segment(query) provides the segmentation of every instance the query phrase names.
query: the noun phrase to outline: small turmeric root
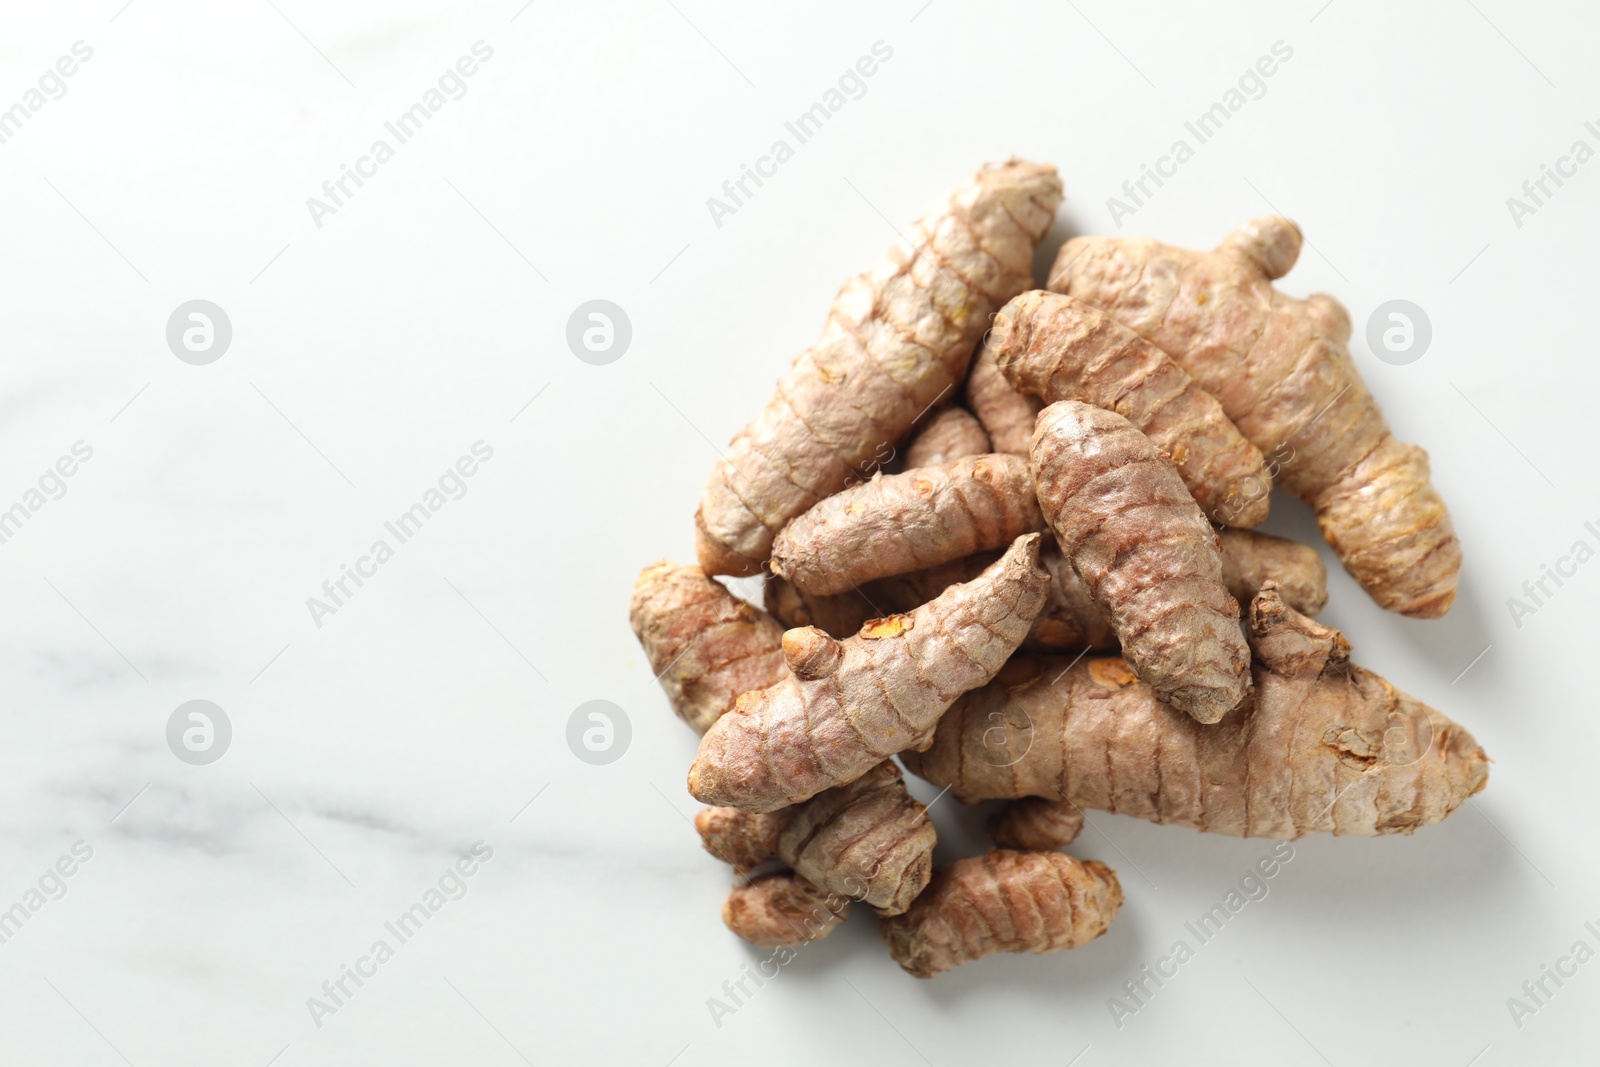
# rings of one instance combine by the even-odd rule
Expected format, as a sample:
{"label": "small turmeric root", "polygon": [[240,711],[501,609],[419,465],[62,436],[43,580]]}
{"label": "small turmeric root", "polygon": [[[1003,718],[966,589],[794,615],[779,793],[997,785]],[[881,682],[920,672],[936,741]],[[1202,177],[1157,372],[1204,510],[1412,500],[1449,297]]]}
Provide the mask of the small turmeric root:
{"label": "small turmeric root", "polygon": [[997,315],[985,341],[998,367],[1015,389],[1049,402],[1074,400],[1115,411],[1130,421],[1170,457],[1199,506],[1214,521],[1241,527],[1254,526],[1267,519],[1271,481],[1262,455],[1230,421],[1215,398],[1201,388],[1166,353],[1108,316],[1066,296],[1033,289],[1011,300]]}
{"label": "small turmeric root", "polygon": [[923,218],[910,231],[911,250],[897,244],[879,265],[842,286],[818,343],[797,358],[763,413],[735,437],[704,488],[696,517],[698,559],[707,573],[749,575],[762,570],[777,531],[822,499],[870,472],[884,449],[898,445],[922,413],[963,380],[976,344],[994,310],[1031,284],[1032,257],[1060,202],[1063,189],[1053,167],[1015,160],[980,171],[957,187],[943,208]]}
{"label": "small turmeric root", "polygon": [[986,342],[974,359],[966,384],[966,402],[989,436],[993,452],[1027,457],[1037,415],[1044,405],[1040,399],[1017,391],[1000,371],[991,348]]}
{"label": "small turmeric root", "polygon": [[1313,832],[1369,836],[1410,832],[1443,819],[1486,784],[1489,760],[1470,732],[1350,661],[1344,636],[1291,610],[1269,582],[1250,608],[1250,632],[1256,655],[1254,697],[1240,712],[1213,726],[1202,726],[1163,703],[1119,658],[1103,658],[1074,663],[1062,657],[1017,657],[990,686],[966,695],[944,716],[930,750],[904,756],[908,769],[966,801],[1036,796],[1232,836],[1295,838]]}
{"label": "small turmeric root", "polygon": [[[869,620],[911,609],[932,599],[951,584],[972,580],[998,557],[996,553],[980,553],[931,568],[865,583],[846,593],[819,597],[801,592],[779,577],[766,582],[766,610],[786,627],[815,626],[837,638],[852,636]],[[1327,604],[1326,572],[1318,552],[1307,545],[1251,530],[1228,528],[1218,532],[1225,586],[1240,606],[1247,606],[1267,580],[1277,581],[1285,603],[1304,614],[1314,615]],[[1118,648],[1118,642],[1106,615],[1054,543],[1041,548],[1040,564],[1050,576],[1048,598],[1022,647],[1038,649]]]}
{"label": "small turmeric root", "polygon": [[910,441],[905,451],[905,467],[909,469],[941,465],[969,456],[981,455],[991,451],[989,438],[980,422],[966,409],[953,405],[936,413],[929,421]]}
{"label": "small turmeric root", "polygon": [[969,961],[1001,952],[1045,953],[1078,947],[1105,933],[1124,900],[1115,872],[1098,861],[1080,861],[1061,852],[997,850],[980,856],[964,858],[937,872],[931,885],[905,915],[881,920],[879,928],[893,958],[909,973],[920,978],[933,977]]}
{"label": "small turmeric root", "polygon": [[697,567],[677,565],[663,560],[645,567],[635,584],[630,605],[630,622],[676,713],[698,732],[704,733],[743,693],[772,685],[786,674],[781,645],[783,629],[773,618],[737,597]]}
{"label": "small turmeric root", "polygon": [[1285,604],[1304,615],[1316,615],[1327,603],[1326,569],[1317,550],[1298,542],[1254,531],[1229,527],[1219,531],[1224,582],[1230,593],[1242,607],[1247,608],[1267,581],[1274,581]]}
{"label": "small turmeric root", "polygon": [[780,872],[762,876],[732,888],[722,910],[723,921],[730,930],[748,942],[765,948],[794,947],[824,938],[844,920],[850,900],[820,890],[792,872]]}
{"label": "small turmeric root", "polygon": [[704,803],[763,813],[810,798],[828,788],[853,781],[890,755],[928,742],[940,716],[961,693],[985,684],[1021,643],[1044,601],[1047,578],[1037,563],[1040,534],[1019,538],[1002,558],[972,582],[954,586],[911,613],[884,618],[842,642],[814,628],[789,630],[782,640],[791,675],[767,689],[744,694],[704,735],[687,783],[691,794]]}
{"label": "small turmeric root", "polygon": [[931,876],[936,832],[922,805],[906,791],[901,771],[893,761],[884,761],[857,781],[825,791],[807,801],[763,815],[726,807],[704,809],[694,821],[707,850],[743,873],[774,857],[822,891],[863,901],[885,915],[902,913],[926,886]]}
{"label": "small turmeric root", "polygon": [[1321,293],[1301,302],[1276,291],[1270,282],[1286,274],[1299,256],[1303,237],[1289,219],[1268,216],[1240,226],[1213,252],[1188,251],[1143,238],[1079,237],[1061,247],[1051,287],[1100,309],[1163,349],[1219,401],[1227,415],[1277,468],[1276,482],[1311,505],[1330,545],[1352,575],[1382,607],[1416,617],[1441,617],[1454,600],[1462,556],[1447,509],[1430,481],[1426,452],[1396,440],[1349,354],[1350,316],[1337,301]]}
{"label": "small turmeric root", "polygon": [[1201,723],[1214,723],[1242,702],[1250,687],[1250,655],[1238,625],[1239,605],[1224,587],[1218,539],[1170,462],[1125,417],[1071,400],[1049,405],[1039,416],[1030,459],[1041,506],[1067,557],[1109,619],[1127,660],[1139,677]]}
{"label": "small turmeric root", "polygon": [[985,454],[930,468],[918,468],[894,475],[875,474],[872,480],[830,496],[786,526],[773,544],[771,570],[803,592],[824,595],[841,593],[871,579],[921,570],[981,551],[1003,548],[1022,535],[1045,528],[1026,460],[1011,455]]}
{"label": "small turmeric root", "polygon": [[1085,820],[1084,812],[1075,805],[1042,797],[1025,797],[1012,802],[989,820],[988,827],[990,837],[999,848],[1038,851],[1061,848],[1075,840],[1081,830]]}

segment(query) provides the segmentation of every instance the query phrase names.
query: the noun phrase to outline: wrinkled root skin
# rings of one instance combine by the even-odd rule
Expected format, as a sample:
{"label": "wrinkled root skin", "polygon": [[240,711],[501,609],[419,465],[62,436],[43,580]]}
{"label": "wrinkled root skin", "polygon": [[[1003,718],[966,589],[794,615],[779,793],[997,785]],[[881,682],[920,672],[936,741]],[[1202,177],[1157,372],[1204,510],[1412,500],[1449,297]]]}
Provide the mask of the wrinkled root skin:
{"label": "wrinkled root skin", "polygon": [[884,761],[855,782],[822,792],[810,800],[765,815],[725,807],[704,809],[694,820],[707,851],[733,865],[741,874],[775,857],[822,891],[861,900],[884,915],[902,913],[929,882],[937,834],[922,805],[906,791],[901,771],[893,761]]}
{"label": "wrinkled root skin", "polygon": [[1032,534],[1018,539],[1001,559],[971,583],[954,586],[910,613],[876,621],[842,642],[814,628],[789,630],[784,636],[784,648],[791,675],[768,689],[747,693],[705,735],[688,779],[689,792],[704,803],[766,813],[856,779],[890,755],[928,743],[940,716],[960,694],[987,683],[1022,642],[1043,604],[1048,578],[1037,564],[1040,535]]}
{"label": "wrinkled root skin", "polygon": [[630,623],[676,714],[702,735],[744,692],[772,686],[787,673],[782,651],[782,628],[773,618],[737,597],[698,567],[679,565],[663,560],[645,567],[635,583],[630,606]]}
{"label": "wrinkled root skin", "polygon": [[905,451],[905,467],[909,469],[940,465],[962,458],[988,453],[992,450],[988,435],[976,417],[960,406],[950,406],[939,411],[929,421],[909,442]]}
{"label": "wrinkled root skin", "polygon": [[1318,293],[1303,301],[1279,293],[1270,282],[1286,274],[1298,257],[1304,238],[1291,220],[1267,216],[1244,224],[1209,253],[1176,248],[1147,238],[1077,237],[1061,247],[1050,287],[1101,310],[1164,350],[1221,403],[1225,413],[1276,469],[1276,483],[1312,505],[1327,541],[1352,575],[1383,608],[1423,619],[1442,616],[1454,601],[1462,553],[1447,508],[1432,483],[1425,451],[1396,440],[1349,354],[1350,315],[1334,298]]}
{"label": "wrinkled root skin", "polygon": [[998,313],[985,343],[1012,387],[1048,402],[1074,400],[1115,411],[1131,422],[1169,456],[1197,502],[1213,521],[1240,527],[1253,527],[1268,518],[1271,481],[1264,458],[1225,415],[1220,404],[1163,351],[1106,315],[1068,296],[1033,289],[1013,299]]}
{"label": "wrinkled root skin", "polygon": [[1075,805],[1042,797],[1025,797],[1010,803],[988,822],[988,832],[998,848],[1037,851],[1061,848],[1071,843],[1081,831],[1085,818],[1082,810]]}
{"label": "wrinkled root skin", "polygon": [[1016,657],[994,682],[957,702],[942,720],[931,749],[905,755],[907,769],[967,801],[1035,796],[1231,836],[1291,839],[1310,833],[1368,836],[1408,833],[1442,820],[1487,784],[1489,759],[1469,731],[1349,660],[1349,645],[1339,632],[1313,622],[1287,606],[1270,583],[1251,606],[1250,629],[1256,656],[1254,697],[1240,712],[1213,726],[1202,726],[1163,703],[1119,658],[1088,659],[1075,664],[1063,657]]}
{"label": "wrinkled root skin", "polygon": [[1043,513],[1066,556],[1117,634],[1123,654],[1138,677],[1201,723],[1215,723],[1241,703],[1250,690],[1250,654],[1238,624],[1240,606],[1225,587],[1218,538],[1169,459],[1142,433],[1120,414],[1074,401],[1060,401],[1041,411],[1034,435],[1030,463]]}
{"label": "wrinkled root skin", "polygon": [[723,920],[728,929],[750,943],[764,948],[795,947],[827,937],[845,918],[850,900],[819,889],[792,872],[780,872],[759,877],[746,884],[737,885],[731,890],[722,910]]}
{"label": "wrinkled root skin", "polygon": [[[937,597],[949,585],[972,580],[998,557],[996,553],[980,553],[943,565],[866,583],[846,593],[818,597],[803,593],[776,576],[766,583],[766,610],[786,627],[815,626],[837,638],[850,637],[872,619],[910,610]],[[1314,616],[1327,602],[1326,570],[1317,551],[1307,545],[1255,531],[1229,528],[1218,532],[1225,586],[1240,606],[1247,606],[1268,580],[1277,582],[1284,601],[1301,613]],[[1040,564],[1050,576],[1047,600],[1022,647],[1033,650],[1117,649],[1119,642],[1104,611],[1095,602],[1081,579],[1052,540],[1041,549]]]}
{"label": "wrinkled root skin", "polygon": [[985,956],[1006,952],[1048,953],[1078,947],[1105,933],[1124,900],[1115,872],[1098,861],[1080,861],[1061,852],[1000,850],[959,860],[937,872],[931,885],[903,916],[881,920],[880,930],[892,956],[910,975],[928,979]]}
{"label": "wrinkled root skin", "polygon": [[871,580],[922,570],[982,551],[1004,549],[1019,536],[1045,528],[1026,460],[1011,455],[985,454],[892,475],[876,474],[870,481],[827,498],[788,525],[774,542],[771,570],[806,594],[827,595],[843,593]]}
{"label": "wrinkled root skin", "polygon": [[736,435],[705,486],[696,515],[697,554],[702,568],[710,574],[756,575],[765,566],[776,533],[825,497],[866,476],[905,438],[921,415],[962,381],[979,338],[994,310],[1031,284],[1032,257],[1061,200],[1062,185],[1053,167],[1014,160],[985,168],[958,186],[941,209],[919,220],[910,234],[913,249],[897,243],[880,264],[841,287],[818,342],[798,357],[761,415]]}

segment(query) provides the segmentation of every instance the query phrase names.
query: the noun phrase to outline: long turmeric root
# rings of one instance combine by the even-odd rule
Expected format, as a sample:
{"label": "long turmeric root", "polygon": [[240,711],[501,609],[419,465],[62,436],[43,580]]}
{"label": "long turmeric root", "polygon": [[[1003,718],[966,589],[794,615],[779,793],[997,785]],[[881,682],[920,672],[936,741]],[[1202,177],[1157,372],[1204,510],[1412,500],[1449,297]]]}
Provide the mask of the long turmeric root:
{"label": "long turmeric root", "polygon": [[1026,461],[1013,455],[987,454],[889,476],[877,474],[870,481],[828,497],[786,526],[774,542],[771,563],[773,572],[808,594],[837,594],[872,579],[924,569],[981,551],[1003,548],[1022,535],[1045,528]]}
{"label": "long turmeric root", "polygon": [[964,858],[937,872],[931,885],[905,915],[881,920],[879,928],[895,961],[915,977],[928,978],[984,956],[1005,952],[1045,953],[1078,947],[1105,933],[1124,900],[1115,872],[1098,861],[1081,861],[1057,851],[1025,852],[998,850],[980,856]]}
{"label": "long turmeric root", "polygon": [[967,801],[1034,795],[1233,836],[1292,838],[1314,832],[1354,835],[1405,833],[1442,820],[1486,784],[1488,757],[1467,730],[1349,661],[1349,645],[1339,631],[1317,624],[1287,607],[1270,583],[1251,606],[1250,632],[1256,655],[1254,700],[1216,726],[1201,726],[1161,702],[1118,658],[1091,659],[1077,664],[1059,657],[1016,658],[992,684],[961,699],[944,717],[929,751],[904,756],[907,768]]}
{"label": "long turmeric root", "polygon": [[1019,538],[1006,555],[971,583],[954,586],[909,614],[892,616],[841,642],[814,628],[791,630],[784,635],[784,650],[792,675],[766,690],[746,694],[705,734],[689,777],[689,792],[702,802],[764,813],[854,780],[891,754],[928,743],[939,717],[961,693],[986,683],[1024,639],[1045,598],[1046,576],[1037,563],[1040,534]]}
{"label": "long turmeric root", "polygon": [[1227,415],[1278,469],[1277,482],[1313,506],[1326,539],[1352,575],[1383,608],[1429,619],[1444,614],[1454,599],[1462,556],[1446,506],[1430,482],[1426,452],[1395,438],[1349,355],[1350,316],[1338,302],[1320,293],[1303,302],[1278,293],[1270,283],[1288,272],[1299,255],[1303,235],[1291,220],[1269,216],[1240,226],[1213,252],[1189,251],[1143,238],[1083,237],[1068,241],[1059,252],[1051,287],[1101,309],[1167,352],[1220,402]]}
{"label": "long turmeric root", "polygon": [[[948,585],[971,580],[998,557],[995,553],[981,553],[932,568],[868,582],[846,593],[824,596],[807,595],[779,577],[766,582],[767,611],[787,627],[816,626],[835,637],[850,637],[871,619],[909,610],[938,596]],[[1267,580],[1277,581],[1284,603],[1305,614],[1314,616],[1327,602],[1326,571],[1316,550],[1300,543],[1251,530],[1227,528],[1218,532],[1225,586],[1238,603],[1246,607]],[[1024,644],[1025,649],[1118,648],[1118,641],[1103,610],[1093,600],[1083,582],[1053,543],[1041,548],[1040,564],[1051,577],[1047,599]]]}
{"label": "long turmeric root", "polygon": [[922,805],[907,793],[899,767],[892,761],[884,761],[857,781],[825,791],[805,802],[762,815],[726,807],[704,809],[694,820],[707,850],[743,872],[775,857],[822,891],[862,900],[885,915],[903,913],[931,878],[936,832]]}
{"label": "long turmeric root", "polygon": [[1030,285],[1034,248],[1052,221],[1063,190],[1053,167],[1015,160],[983,169],[956,188],[943,208],[923,218],[911,231],[917,250],[893,248],[881,264],[842,286],[819,341],[799,357],[762,414],[736,436],[705,487],[696,517],[698,561],[711,574],[755,574],[766,562],[774,535],[790,520],[869,470],[882,450],[897,445],[924,411],[963,380],[975,345],[995,309]]}
{"label": "long turmeric root", "polygon": [[701,734],[744,693],[772,685],[786,674],[781,645],[783,629],[772,617],[744,602],[698,568],[661,561],[644,568],[635,584],[630,605],[630,622],[676,713]]}
{"label": "long turmeric root", "polygon": [[1073,401],[1052,404],[1039,415],[1030,458],[1040,504],[1066,555],[1117,632],[1124,656],[1139,677],[1202,723],[1215,723],[1242,701],[1250,686],[1250,655],[1238,626],[1239,606],[1224,586],[1217,537],[1172,465],[1149,440],[1119,414]]}
{"label": "long turmeric root", "polygon": [[1163,351],[1106,315],[1068,297],[1034,289],[1013,299],[998,312],[985,344],[1012,387],[1049,403],[1073,399],[1120,413],[1168,454],[1196,501],[1213,521],[1240,527],[1254,526],[1267,518],[1271,480],[1262,455],[1227,418],[1220,404]]}

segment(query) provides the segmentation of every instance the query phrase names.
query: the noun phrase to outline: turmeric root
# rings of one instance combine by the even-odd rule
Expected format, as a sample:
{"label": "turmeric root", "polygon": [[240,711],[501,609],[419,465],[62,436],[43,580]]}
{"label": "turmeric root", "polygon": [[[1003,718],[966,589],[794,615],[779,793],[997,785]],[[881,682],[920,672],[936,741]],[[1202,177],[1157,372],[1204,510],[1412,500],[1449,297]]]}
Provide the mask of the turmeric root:
{"label": "turmeric root", "polygon": [[799,357],[762,414],[734,438],[703,491],[696,518],[698,559],[707,573],[751,575],[763,569],[775,534],[788,522],[868,470],[884,449],[899,444],[922,413],[963,380],[975,345],[994,310],[1031,284],[1032,256],[1061,199],[1062,185],[1053,167],[1015,160],[983,169],[957,187],[943,208],[923,218],[911,231],[917,250],[893,249],[881,264],[842,286],[819,341]]}
{"label": "turmeric root", "polygon": [[[786,627],[815,626],[835,637],[849,637],[871,619],[911,609],[930,600],[952,584],[971,580],[998,557],[995,553],[981,553],[920,571],[865,583],[846,593],[818,597],[801,592],[779,577],[766,582],[766,610]],[[1318,553],[1307,545],[1255,531],[1229,528],[1218,531],[1225,586],[1240,605],[1247,606],[1268,579],[1278,582],[1285,603],[1306,615],[1315,615],[1327,603],[1326,572]],[[1047,600],[1022,647],[1040,649],[1117,648],[1118,642],[1107,617],[1054,543],[1041,548],[1040,564],[1050,576]]]}
{"label": "turmeric root", "polygon": [[1224,414],[1220,404],[1161,350],[1104,314],[1069,297],[1034,289],[1011,300],[996,316],[985,345],[1012,387],[1050,403],[1071,399],[1114,411],[1126,418],[1168,454],[1197,503],[1215,521],[1241,527],[1255,526],[1267,517],[1271,482],[1263,457]]}
{"label": "turmeric root", "polygon": [[1286,605],[1305,615],[1316,615],[1327,603],[1326,570],[1317,551],[1299,542],[1254,531],[1229,527],[1219,531],[1224,582],[1230,593],[1242,607],[1248,607],[1267,580],[1276,582],[1279,594]]}
{"label": "turmeric root", "polygon": [[782,641],[791,676],[764,690],[744,694],[706,733],[689,776],[689,792],[704,803],[764,812],[809,798],[826,789],[855,780],[890,754],[928,743],[939,717],[961,693],[986,683],[1020,644],[1044,601],[1047,577],[1037,564],[1040,534],[1019,538],[999,561],[970,583],[955,586],[908,614],[886,617],[841,642],[814,628],[789,630]]}
{"label": "turmeric root", "polygon": [[1071,843],[1080,833],[1085,820],[1083,811],[1075,805],[1042,797],[1025,797],[1012,802],[989,820],[988,829],[991,837],[999,848],[1026,850],[1047,850],[1059,848]]}
{"label": "turmeric root", "polygon": [[1005,952],[1047,953],[1080,946],[1105,933],[1124,900],[1115,872],[1098,861],[1081,861],[1057,851],[998,851],[962,859],[937,872],[931,885],[905,915],[881,920],[879,928],[895,961],[915,977],[928,978],[984,956]]}
{"label": "turmeric root", "polygon": [[966,457],[989,453],[991,448],[988,436],[980,422],[965,408],[952,405],[936,413],[910,441],[905,452],[905,465],[907,469],[935,466]]}
{"label": "turmeric root", "polygon": [[1396,440],[1349,354],[1350,318],[1342,305],[1322,293],[1302,302],[1277,292],[1270,283],[1288,272],[1299,255],[1303,236],[1291,220],[1268,216],[1243,225],[1211,252],[1193,252],[1141,238],[1083,237],[1068,241],[1059,252],[1051,288],[1099,308],[1163,349],[1220,402],[1227,415],[1276,467],[1278,483],[1310,504],[1331,547],[1356,579],[1383,608],[1426,619],[1443,615],[1454,600],[1462,556],[1447,509],[1430,481],[1426,452]]}
{"label": "turmeric root", "polygon": [[1045,528],[1026,460],[1010,455],[986,454],[888,476],[878,473],[868,482],[828,497],[784,528],[772,546],[771,570],[805,593],[839,594],[865,581],[927,568],[980,551],[1005,547],[1021,535]]}
{"label": "turmeric root", "polygon": [[701,734],[743,693],[772,685],[786,674],[781,645],[782,629],[774,619],[737,597],[697,567],[677,565],[663,560],[645,567],[636,582],[630,606],[630,622],[676,713]]}
{"label": "turmeric root", "polygon": [[1027,395],[1016,390],[1000,371],[991,348],[986,342],[973,361],[966,385],[966,403],[988,434],[994,452],[1027,457],[1036,418],[1044,403],[1036,397]]}
{"label": "turmeric root", "polygon": [[1039,416],[1030,458],[1040,504],[1066,555],[1117,633],[1125,657],[1139,678],[1202,723],[1215,723],[1243,700],[1250,686],[1250,654],[1238,626],[1239,606],[1224,587],[1218,539],[1168,459],[1123,416],[1073,400],[1050,404]]}
{"label": "turmeric root", "polygon": [[1486,784],[1489,760],[1470,732],[1349,660],[1349,645],[1340,632],[1315,623],[1289,608],[1270,582],[1250,607],[1250,633],[1256,655],[1254,697],[1240,712],[1213,726],[1201,726],[1167,706],[1118,658],[1100,658],[1074,664],[1060,657],[1017,657],[995,682],[962,698],[944,717],[929,751],[904,757],[909,770],[969,801],[1033,795],[1232,836],[1291,838],[1314,832],[1368,836],[1407,832],[1440,821]]}
{"label": "turmeric root", "polygon": [[849,904],[848,898],[824,892],[792,872],[779,872],[758,877],[746,884],[734,885],[722,910],[724,924],[735,934],[757,946],[771,948],[800,945],[824,938],[843,921]]}
{"label": "turmeric root", "polygon": [[764,815],[727,807],[703,809],[694,821],[708,852],[733,864],[740,874],[775,857],[822,891],[862,900],[885,915],[902,913],[929,882],[937,834],[922,805],[907,792],[899,766],[886,760],[853,783],[827,790],[805,802]]}

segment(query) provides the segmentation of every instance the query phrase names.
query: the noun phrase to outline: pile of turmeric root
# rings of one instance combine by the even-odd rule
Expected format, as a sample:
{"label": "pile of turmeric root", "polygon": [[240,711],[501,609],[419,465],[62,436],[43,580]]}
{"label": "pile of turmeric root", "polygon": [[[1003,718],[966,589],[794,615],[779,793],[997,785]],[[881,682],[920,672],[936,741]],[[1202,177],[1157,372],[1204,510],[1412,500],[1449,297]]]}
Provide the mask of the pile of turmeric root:
{"label": "pile of turmeric root", "polygon": [[[1063,197],[1054,167],[1015,160],[973,174],[878,264],[841,287],[819,340],[795,360],[765,410],[735,438],[705,487],[696,517],[698,567],[661,562],[644,569],[632,594],[631,623],[677,714],[702,735],[687,787],[707,807],[694,822],[706,848],[739,875],[722,912],[727,927],[758,946],[797,946],[829,934],[853,902],[876,911],[890,954],[908,973],[926,978],[987,954],[1071,949],[1106,932],[1124,898],[1110,867],[1064,854],[1091,808],[1241,837],[1408,833],[1444,818],[1486,784],[1488,758],[1467,730],[1352,662],[1345,636],[1311,619],[1326,603],[1326,573],[1315,548],[1250,530],[1266,518],[1274,484],[1309,504],[1332,551],[1377,604],[1412,617],[1437,618],[1452,605],[1461,549],[1421,448],[1395,439],[1348,353],[1349,313],[1326,294],[1295,300],[1272,286],[1296,261],[1303,236],[1290,220],[1271,216],[1242,225],[1211,252],[1188,251],[1143,238],[1077,237],[1062,246],[1045,289],[1033,289],[1032,261]],[[934,868],[935,827],[903,781],[901,766],[964,802],[1007,801],[988,825],[996,850]],[[764,610],[736,596],[714,576],[766,575]]]}

